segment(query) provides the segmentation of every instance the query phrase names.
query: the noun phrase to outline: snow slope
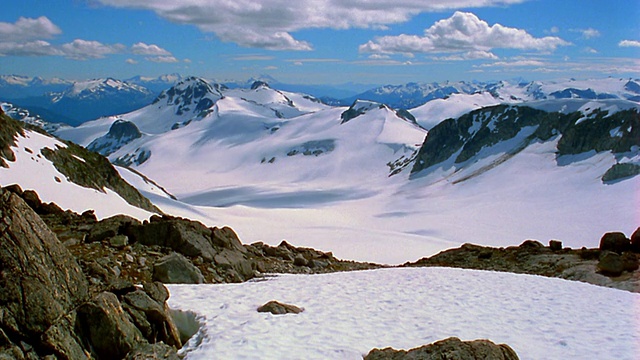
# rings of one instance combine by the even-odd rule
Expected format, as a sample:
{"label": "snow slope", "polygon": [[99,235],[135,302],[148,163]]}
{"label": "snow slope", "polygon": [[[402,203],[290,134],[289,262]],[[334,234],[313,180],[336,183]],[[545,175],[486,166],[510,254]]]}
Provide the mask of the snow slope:
{"label": "snow slope", "polygon": [[[523,360],[546,359],[565,359],[634,360],[640,352],[640,328],[637,321],[639,294],[558,279],[526,275],[443,268],[401,268],[319,275],[281,275],[262,281],[221,285],[170,285],[170,307],[197,312],[205,326],[183,349],[188,360],[217,358],[236,359],[361,359],[370,349],[388,347],[410,349],[452,336],[467,340],[485,338],[510,345]],[[257,307],[271,300],[276,300],[305,308],[301,314],[276,316],[257,312]]]}
{"label": "snow slope", "polygon": [[0,185],[5,186],[13,184],[19,184],[23,190],[35,190],[43,202],[54,202],[63,209],[70,209],[79,213],[92,209],[99,219],[119,214],[126,214],[142,220],[150,217],[151,213],[128,204],[124,199],[110,189],[106,189],[102,192],[94,189],[85,188],[71,182],[54,167],[53,163],[46,159],[41,153],[41,149],[45,148],[54,149],[58,147],[65,148],[65,144],[54,138],[35,132],[26,130],[25,137],[18,136],[16,147],[11,148],[16,158],[15,162],[6,161],[10,168],[0,167]]}

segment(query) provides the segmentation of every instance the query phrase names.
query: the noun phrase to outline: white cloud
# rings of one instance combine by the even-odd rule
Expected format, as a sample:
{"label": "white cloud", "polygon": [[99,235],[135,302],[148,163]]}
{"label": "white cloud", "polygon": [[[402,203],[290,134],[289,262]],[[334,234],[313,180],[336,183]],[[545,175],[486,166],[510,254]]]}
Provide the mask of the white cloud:
{"label": "white cloud", "polygon": [[263,68],[265,70],[276,70],[279,68],[275,66],[268,66]]}
{"label": "white cloud", "polygon": [[545,32],[553,34],[555,34],[559,33],[560,29],[556,26],[552,26],[548,31],[545,31]]}
{"label": "white cloud", "polygon": [[450,18],[441,20],[437,22],[425,31],[423,36],[402,34],[397,36],[386,36],[377,38],[360,46],[360,52],[383,53],[434,53],[483,52],[488,55],[491,49],[500,48],[520,49],[522,50],[529,49],[543,51],[553,51],[559,46],[569,45],[569,43],[557,37],[550,37],[536,38],[521,29],[506,27],[499,24],[490,25],[472,13],[462,12],[455,12]]}
{"label": "white cloud", "polygon": [[581,37],[584,39],[589,39],[602,36],[598,30],[592,28],[589,28],[585,29],[572,29],[569,31],[581,33]]}
{"label": "white cloud", "polygon": [[245,55],[241,56],[238,56],[233,58],[233,60],[238,61],[267,61],[272,60],[275,58],[273,56],[259,55]]}
{"label": "white cloud", "polygon": [[61,29],[44,16],[42,16],[36,19],[20,17],[15,23],[0,22],[0,41],[5,42],[13,42],[35,40],[48,39],[62,33]]}
{"label": "white cloud", "polygon": [[592,54],[596,54],[599,53],[597,50],[591,47],[587,47],[583,49],[583,52]]}
{"label": "white cloud", "polygon": [[63,52],[44,40],[37,40],[23,43],[9,42],[0,42],[0,55],[7,56],[58,56],[63,55]]}
{"label": "white cloud", "polygon": [[139,55],[162,56],[171,56],[172,54],[168,51],[154,44],[149,45],[141,42],[138,42],[131,47],[131,52],[134,54]]}
{"label": "white cloud", "polygon": [[632,40],[623,40],[618,43],[619,48],[620,47],[640,47],[640,41]]}
{"label": "white cloud", "polygon": [[120,44],[110,45],[103,44],[97,41],[90,41],[79,39],[73,40],[73,42],[61,45],[61,49],[65,57],[76,60],[83,60],[104,58],[107,55],[119,53],[125,49],[125,46]]}
{"label": "white cloud", "polygon": [[134,59],[130,58],[125,61],[128,64],[134,65],[135,64],[139,64],[137,63],[139,62]]}
{"label": "white cloud", "polygon": [[467,8],[508,5],[523,2],[528,0],[398,0],[391,3],[381,0],[359,0],[347,1],[325,0],[299,0],[295,1],[279,0],[219,0],[215,1],[201,0],[98,0],[101,4],[119,7],[145,9],[153,11],[162,17],[176,23],[193,25],[205,32],[215,33],[218,38],[223,41],[236,43],[241,46],[278,50],[312,50],[312,45],[305,41],[296,39],[290,34],[303,29],[324,28],[340,29],[359,28],[384,29],[389,25],[405,22],[419,13]]}
{"label": "white cloud", "polygon": [[63,56],[70,59],[77,60],[98,59],[110,54],[121,53],[125,48],[122,44],[106,45],[96,41],[89,41],[77,39],[72,42],[61,45],[53,45],[48,42],[43,40],[39,40],[21,43],[11,42],[0,42],[0,55],[19,56]]}
{"label": "white cloud", "polygon": [[179,60],[173,56],[156,56],[154,57],[146,57],[145,59],[152,62],[161,63],[175,63],[179,62]]}
{"label": "white cloud", "polygon": [[186,58],[182,60],[184,61],[182,62],[188,63],[192,63],[192,60],[188,58]]}
{"label": "white cloud", "polygon": [[547,63],[537,60],[519,60],[515,61],[503,61],[480,65],[480,67],[539,67],[548,65]]}
{"label": "white cloud", "polygon": [[492,53],[487,51],[469,51],[469,52],[440,57],[432,57],[433,60],[448,61],[453,61],[474,60],[480,60],[484,59],[495,60],[499,59],[499,57]]}

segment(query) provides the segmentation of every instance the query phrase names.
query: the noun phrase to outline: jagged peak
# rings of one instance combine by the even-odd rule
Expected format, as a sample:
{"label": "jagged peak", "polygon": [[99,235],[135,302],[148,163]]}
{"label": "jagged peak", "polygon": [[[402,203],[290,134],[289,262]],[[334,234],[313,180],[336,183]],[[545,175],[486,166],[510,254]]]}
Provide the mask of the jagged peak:
{"label": "jagged peak", "polygon": [[256,90],[260,88],[266,88],[270,89],[270,87],[267,83],[263,81],[257,80],[258,81],[254,81],[251,86],[251,90]]}

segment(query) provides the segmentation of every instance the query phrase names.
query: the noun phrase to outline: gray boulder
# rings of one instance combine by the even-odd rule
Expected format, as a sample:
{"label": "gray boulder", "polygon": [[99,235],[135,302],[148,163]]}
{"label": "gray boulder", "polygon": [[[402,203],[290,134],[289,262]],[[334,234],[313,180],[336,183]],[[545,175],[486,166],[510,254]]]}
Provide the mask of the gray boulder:
{"label": "gray boulder", "polygon": [[613,277],[621,275],[624,270],[624,261],[620,255],[612,251],[603,251],[600,256],[600,258],[597,266],[600,273],[609,276]]}
{"label": "gray boulder", "polygon": [[488,340],[461,341],[459,338],[451,337],[432,344],[409,350],[397,350],[390,348],[372,350],[363,358],[366,360],[440,360],[444,359],[451,360],[519,360],[518,356],[512,348],[505,344],[496,344]]}
{"label": "gray boulder", "polygon": [[121,359],[125,357],[129,351],[145,343],[144,337],[140,331],[129,319],[117,298],[113,293],[107,292],[103,292],[94,297],[91,301],[84,304],[78,309],[78,322],[83,335],[98,359]]}
{"label": "gray boulder", "polygon": [[[123,296],[123,306],[131,315],[139,329],[143,331],[146,339],[150,342],[160,341],[178,348],[182,346],[179,332],[169,312],[169,309],[164,302],[160,303],[153,299],[143,290],[136,290]],[[144,319],[139,325],[135,319]]]}
{"label": "gray boulder", "polygon": [[240,278],[236,280],[243,281],[250,279],[253,276],[252,262],[249,260],[240,252],[227,249],[224,249],[214,257],[215,263],[222,269],[227,271],[231,270],[237,274]]}
{"label": "gray boulder", "polygon": [[2,269],[0,273],[0,328],[8,332],[26,338],[37,339],[63,316],[88,299],[88,284],[80,267],[73,257],[31,208],[15,194],[0,190],[0,262]]}
{"label": "gray boulder", "polygon": [[200,270],[193,265],[189,260],[180,254],[175,252],[160,259],[154,264],[153,273],[153,280],[163,282],[161,283],[182,284],[200,284],[204,283],[204,278]]}

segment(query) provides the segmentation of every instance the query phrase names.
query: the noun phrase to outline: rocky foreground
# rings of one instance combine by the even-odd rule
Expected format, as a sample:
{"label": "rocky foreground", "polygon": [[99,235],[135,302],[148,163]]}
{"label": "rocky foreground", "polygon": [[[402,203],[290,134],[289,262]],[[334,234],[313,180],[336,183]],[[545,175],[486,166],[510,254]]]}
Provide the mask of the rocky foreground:
{"label": "rocky foreground", "polygon": [[[0,189],[0,339],[0,359],[177,359],[177,350],[198,329],[195,317],[173,312],[166,304],[169,294],[163,283],[220,283],[245,281],[271,273],[320,273],[380,268],[384,265],[339,260],[330,253],[293,246],[285,242],[275,247],[259,243],[243,245],[231,228],[207,227],[199,222],[163,215],[143,222],[121,215],[98,221],[91,211],[79,214],[63,210],[53,203],[42,203],[34,191],[25,191],[14,185]],[[548,248],[535,241],[527,241],[520,246],[497,249],[468,244],[403,266],[447,266],[526,273],[567,278],[639,292],[638,250],[640,246],[640,230],[629,238],[619,233],[605,234],[599,249],[563,249],[559,242],[553,240]],[[457,339],[446,340],[410,351],[388,349],[374,350],[366,357],[373,359],[430,359],[453,354],[451,359],[517,359],[517,355],[506,345],[497,345],[488,341],[462,342]]]}

